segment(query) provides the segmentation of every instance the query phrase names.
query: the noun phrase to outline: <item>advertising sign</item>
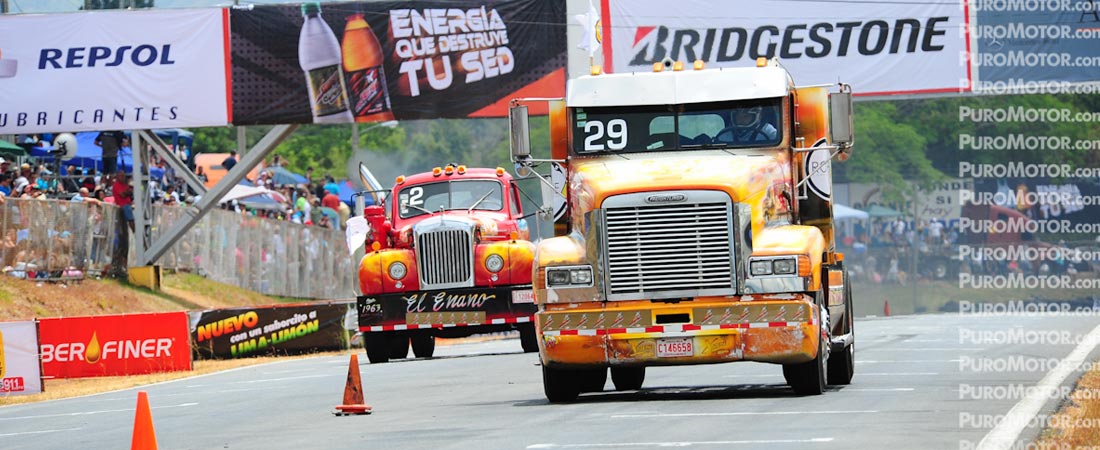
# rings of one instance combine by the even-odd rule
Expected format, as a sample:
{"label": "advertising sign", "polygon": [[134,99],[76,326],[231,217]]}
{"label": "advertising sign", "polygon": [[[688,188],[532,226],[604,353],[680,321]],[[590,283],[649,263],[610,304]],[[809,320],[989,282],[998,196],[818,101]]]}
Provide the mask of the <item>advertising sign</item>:
{"label": "advertising sign", "polygon": [[501,117],[507,114],[507,102],[514,97],[560,97],[564,95],[566,54],[564,1],[534,0],[482,1],[445,1],[307,3],[300,5],[257,5],[249,10],[231,10],[234,124],[340,123],[439,118]]}
{"label": "advertising sign", "polygon": [[160,10],[5,16],[0,17],[0,118],[0,134],[211,126],[222,126],[228,123],[226,30],[228,14],[222,9],[168,11]]}
{"label": "advertising sign", "polygon": [[37,349],[38,341],[36,324],[32,320],[24,322],[0,322],[0,396],[30,394],[42,392],[43,385]]}
{"label": "advertising sign", "polygon": [[970,30],[978,50],[973,59],[979,81],[974,87],[976,92],[1004,93],[1023,92],[1045,92],[1041,88],[1045,85],[1052,91],[1063,83],[1095,82],[1100,68],[1100,5],[1088,1],[1044,2],[1001,2],[985,0],[970,2],[976,19]]}
{"label": "advertising sign", "polygon": [[923,3],[900,0],[868,2],[759,2],[744,0],[722,2],[720,9],[710,0],[678,0],[673,8],[666,0],[604,0],[602,28],[605,71],[610,72],[650,71],[654,63],[669,59],[686,63],[689,68],[694,60],[703,60],[707,67],[751,66],[758,57],[777,57],[794,76],[796,85],[835,84],[838,80],[851,84],[857,95],[884,95],[959,92],[971,75],[965,57],[968,40],[965,33],[968,17],[962,2],[941,2]]}
{"label": "advertising sign", "polygon": [[203,357],[232,358],[277,353],[290,353],[321,350],[340,350],[346,348],[346,332],[343,324],[351,303],[331,303],[211,310],[192,313],[194,325],[192,335],[197,351]]}
{"label": "advertising sign", "polygon": [[128,375],[185,370],[191,370],[191,356],[186,312],[160,313],[58,318],[40,319],[41,351],[44,375],[61,378]]}

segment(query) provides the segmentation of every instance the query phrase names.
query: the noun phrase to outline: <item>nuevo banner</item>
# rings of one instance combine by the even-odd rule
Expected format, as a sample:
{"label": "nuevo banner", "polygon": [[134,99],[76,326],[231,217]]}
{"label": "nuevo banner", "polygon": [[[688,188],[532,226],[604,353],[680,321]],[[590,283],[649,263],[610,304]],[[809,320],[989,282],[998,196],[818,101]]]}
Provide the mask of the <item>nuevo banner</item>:
{"label": "nuevo banner", "polygon": [[22,322],[0,322],[0,397],[11,395],[30,394],[42,392],[43,385],[38,355],[38,339],[36,323],[32,321]]}
{"label": "nuevo banner", "polygon": [[77,317],[40,319],[41,351],[44,375],[60,378],[127,375],[186,370],[191,370],[191,355],[188,335],[187,314],[183,312]]}
{"label": "nuevo banner", "polygon": [[277,353],[289,353],[320,350],[340,350],[346,348],[346,331],[343,323],[351,306],[350,302],[338,303],[307,304],[264,307],[211,310],[192,313],[193,330],[192,336],[200,356],[219,358],[241,357]]}
{"label": "nuevo banner", "polygon": [[171,11],[129,11],[36,15],[0,15],[0,121],[0,134],[117,129],[222,126],[228,123],[226,31],[228,14],[222,9]]}
{"label": "nuevo banner", "polygon": [[300,5],[258,5],[250,10],[231,10],[233,118],[234,124],[340,123],[439,118],[500,117],[507,114],[507,102],[514,97],[560,97],[564,95],[566,54],[565,9],[563,0],[507,0],[503,1],[439,0],[433,1],[310,3]]}
{"label": "nuevo banner", "polygon": [[963,2],[914,2],[906,0],[887,0],[870,2],[734,1],[680,0],[673,6],[662,0],[603,0],[602,28],[605,71],[611,72],[651,71],[653,63],[669,58],[690,64],[697,59],[705,61],[708,67],[751,66],[758,57],[777,57],[793,74],[797,85],[832,84],[841,81],[851,84],[857,95],[881,95],[958,92],[970,84],[969,64],[960,58],[968,48],[965,33],[967,18]]}

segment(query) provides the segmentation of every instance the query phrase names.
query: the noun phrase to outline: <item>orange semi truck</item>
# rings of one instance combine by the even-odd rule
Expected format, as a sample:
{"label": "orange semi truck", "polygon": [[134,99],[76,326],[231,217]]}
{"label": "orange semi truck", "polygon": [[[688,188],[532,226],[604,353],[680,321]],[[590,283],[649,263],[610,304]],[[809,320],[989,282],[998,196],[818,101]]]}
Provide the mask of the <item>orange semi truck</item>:
{"label": "orange semi truck", "polygon": [[531,158],[526,103],[546,99],[514,99],[510,115],[513,158],[521,175],[549,163],[564,196],[564,212],[555,227],[555,236],[538,242],[532,268],[536,329],[545,393],[550,402],[569,402],[583,392],[602,391],[609,370],[616,391],[640,389],[648,366],[705,364],[738,361],[781,363],[785,379],[798,395],[821,395],[828,384],[850,384],[854,370],[852,298],[841,254],[834,250],[830,161],[848,159],[852,143],[851,94],[847,84],[830,94],[828,86],[795,87],[792,77],[777,61],[760,60],[755,67],[706,69],[700,61],[687,68],[680,62],[657,63],[650,73],[592,74],[569,81],[565,100],[550,100],[551,160]]}
{"label": "orange semi truck", "polygon": [[[468,168],[462,165],[449,165],[424,173],[398,177],[391,193],[373,191],[374,205],[364,207],[362,216],[350,219],[347,231],[350,251],[366,244],[366,251],[357,268],[361,295],[357,296],[358,322],[370,363],[380,363],[407,356],[410,345],[416,357],[432,357],[436,337],[451,338],[518,329],[523,350],[531,353],[537,350],[532,320],[535,309],[530,281],[534,244],[529,241],[529,231],[515,181],[503,168]],[[373,186],[373,176],[364,176],[364,184]]]}

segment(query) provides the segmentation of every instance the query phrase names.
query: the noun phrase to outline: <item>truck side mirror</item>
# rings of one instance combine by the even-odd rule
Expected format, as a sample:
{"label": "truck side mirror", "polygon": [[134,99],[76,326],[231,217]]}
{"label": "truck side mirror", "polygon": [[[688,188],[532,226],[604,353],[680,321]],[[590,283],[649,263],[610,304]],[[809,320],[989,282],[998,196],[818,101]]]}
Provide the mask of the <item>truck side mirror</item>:
{"label": "truck side mirror", "polygon": [[846,91],[842,85],[842,92],[829,94],[829,110],[830,118],[829,139],[830,143],[841,148],[844,160],[854,141],[853,131],[852,98],[850,88]]}
{"label": "truck side mirror", "polygon": [[511,154],[513,161],[519,161],[524,160],[530,157],[530,144],[529,129],[528,110],[527,106],[522,106],[518,105],[510,108],[509,112],[510,132],[510,144]]}

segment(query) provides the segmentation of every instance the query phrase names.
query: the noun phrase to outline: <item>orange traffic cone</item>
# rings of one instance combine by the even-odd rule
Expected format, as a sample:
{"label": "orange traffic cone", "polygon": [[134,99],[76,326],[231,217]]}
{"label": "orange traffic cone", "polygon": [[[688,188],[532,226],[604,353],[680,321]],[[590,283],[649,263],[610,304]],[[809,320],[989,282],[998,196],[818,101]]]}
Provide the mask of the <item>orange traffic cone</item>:
{"label": "orange traffic cone", "polygon": [[357,355],[356,353],[351,354],[349,369],[343,399],[343,404],[336,406],[337,411],[333,413],[339,416],[357,414],[370,414],[372,411],[372,407],[364,403],[364,397],[361,380]]}
{"label": "orange traffic cone", "polygon": [[884,316],[889,316],[891,315],[890,304],[889,306],[888,300],[884,300]]}
{"label": "orange traffic cone", "polygon": [[156,450],[157,446],[155,434],[147,393],[144,391],[139,391],[132,439],[131,450]]}

